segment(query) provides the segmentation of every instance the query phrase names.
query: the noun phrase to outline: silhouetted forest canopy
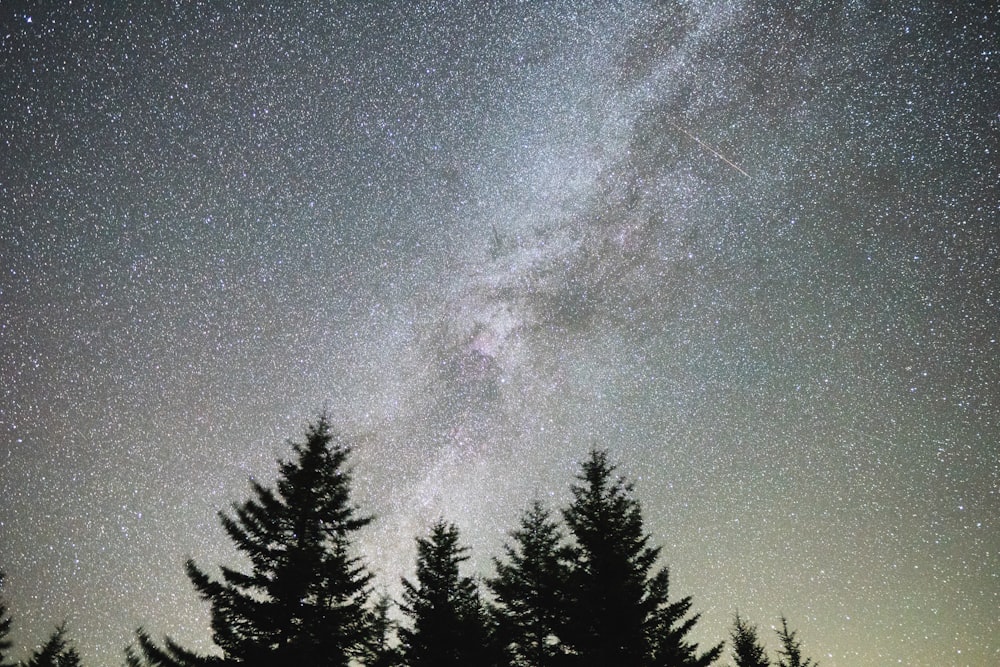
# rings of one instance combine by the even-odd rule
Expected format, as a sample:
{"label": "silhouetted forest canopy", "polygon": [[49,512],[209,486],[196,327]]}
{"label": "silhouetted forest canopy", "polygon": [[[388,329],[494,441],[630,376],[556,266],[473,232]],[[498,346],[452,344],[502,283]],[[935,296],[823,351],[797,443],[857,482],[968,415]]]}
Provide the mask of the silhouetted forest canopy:
{"label": "silhouetted forest canopy", "polygon": [[[456,525],[441,517],[417,540],[415,577],[403,579],[400,601],[375,593],[374,576],[356,547],[358,532],[376,520],[353,503],[350,458],[355,444],[321,415],[305,429],[303,442],[293,442],[291,459],[278,461],[278,476],[272,487],[252,481],[250,498],[218,514],[223,528],[250,567],[246,570],[220,565],[217,575],[191,560],[184,565],[192,586],[210,608],[211,636],[217,650],[207,655],[183,646],[170,637],[155,638],[140,627],[123,657],[126,667],[206,667],[294,665],[387,667],[462,666],[503,667],[702,667],[725,664],[725,641],[703,648],[689,638],[699,619],[691,596],[679,596],[671,590],[669,568],[660,563],[661,551],[644,529],[642,509],[632,487],[603,449],[592,449],[571,484],[567,506],[553,509],[537,500],[525,507],[501,553],[493,558],[494,574],[481,578],[466,570],[470,554]],[[771,661],[756,626],[736,611],[729,639],[731,663],[739,667],[816,667],[783,616],[777,634],[776,661]],[[0,667],[78,667],[83,663],[65,624],[60,624],[23,662],[11,663],[13,618],[0,597]]]}

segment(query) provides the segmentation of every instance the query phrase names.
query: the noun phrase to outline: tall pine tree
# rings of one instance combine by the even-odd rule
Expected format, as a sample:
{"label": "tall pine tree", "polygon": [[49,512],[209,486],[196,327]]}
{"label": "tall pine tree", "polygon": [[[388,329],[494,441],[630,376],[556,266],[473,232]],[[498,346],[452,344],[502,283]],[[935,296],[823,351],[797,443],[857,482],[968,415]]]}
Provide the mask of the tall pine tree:
{"label": "tall pine tree", "polygon": [[[12,620],[7,611],[5,600],[0,596],[0,667],[13,667],[13,663],[8,662],[9,651],[14,646],[10,636],[12,625]],[[5,574],[0,570],[0,591],[2,593]]]}
{"label": "tall pine tree", "polygon": [[391,615],[392,600],[388,594],[384,594],[378,598],[371,611],[371,639],[358,657],[359,662],[366,667],[399,667],[403,664],[400,649],[394,641],[398,629],[398,625]]}
{"label": "tall pine tree", "polygon": [[253,497],[240,505],[234,505],[232,516],[220,512],[223,528],[252,565],[248,573],[222,565],[220,580],[211,577],[190,560],[186,565],[187,573],[201,597],[211,604],[212,637],[223,654],[222,660],[203,659],[169,641],[160,649],[139,632],[139,649],[150,665],[192,665],[215,664],[258,666],[283,664],[346,667],[353,657],[362,655],[373,640],[372,614],[368,607],[372,575],[351,551],[353,535],[372,521],[372,517],[361,515],[350,500],[351,474],[345,466],[352,447],[333,429],[324,415],[306,429],[305,443],[292,443],[295,459],[279,462],[279,477],[275,490],[251,481]]}
{"label": "tall pine tree", "polygon": [[564,542],[564,536],[546,508],[537,499],[521,517],[520,526],[511,533],[513,544],[504,545],[505,559],[494,559],[497,576],[485,582],[495,597],[498,620],[498,632],[514,667],[554,667],[567,664],[567,648],[563,642],[568,623],[569,613],[567,595],[570,551]]}
{"label": "tall pine tree", "polygon": [[781,627],[777,632],[781,646],[778,652],[781,657],[778,663],[778,667],[818,667],[819,664],[808,658],[802,657],[801,642],[797,637],[797,633],[789,629],[787,625],[787,620],[783,615],[781,618]]}
{"label": "tall pine tree", "polygon": [[577,655],[576,665],[583,667],[605,667],[609,665],[627,665],[655,667],[678,666],[704,667],[713,663],[721,655],[722,643],[701,654],[697,654],[697,645],[688,641],[686,636],[698,619],[697,615],[690,617],[691,597],[672,602],[669,597],[669,571],[665,568],[653,572],[660,548],[649,546],[649,537],[644,531],[640,504],[632,496],[632,486],[619,477],[612,477],[616,468],[608,463],[606,452],[594,449],[583,465],[576,484],[571,487],[572,501],[562,514],[575,541],[570,578],[571,621],[568,639]]}
{"label": "tall pine tree", "polygon": [[411,623],[399,631],[404,661],[410,667],[466,667],[474,665],[486,667],[494,662],[487,623],[475,580],[460,573],[460,565],[469,559],[468,548],[460,545],[458,528],[453,524],[440,520],[432,525],[429,536],[417,539],[416,583],[404,578],[402,610]]}
{"label": "tall pine tree", "polygon": [[23,667],[81,667],[81,662],[79,654],[65,635],[65,624],[57,627],[42,646],[38,647],[26,663],[23,663]]}
{"label": "tall pine tree", "polygon": [[770,663],[766,655],[765,649],[759,640],[757,627],[746,620],[737,612],[735,616],[733,627],[730,635],[732,643],[732,653],[735,667],[770,667]]}

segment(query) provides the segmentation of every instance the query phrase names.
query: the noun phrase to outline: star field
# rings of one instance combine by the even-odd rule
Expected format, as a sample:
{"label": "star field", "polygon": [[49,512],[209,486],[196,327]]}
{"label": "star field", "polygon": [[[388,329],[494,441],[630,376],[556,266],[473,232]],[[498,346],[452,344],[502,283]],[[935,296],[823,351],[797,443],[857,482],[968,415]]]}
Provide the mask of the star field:
{"label": "star field", "polygon": [[0,561],[16,644],[29,651],[64,619],[87,665],[118,665],[136,626],[208,651],[208,615],[182,571],[187,556],[209,569],[237,558],[215,514],[248,496],[248,477],[271,483],[292,439],[321,408],[358,441],[353,463],[358,504],[379,516],[358,547],[390,593],[413,565],[415,537],[440,515],[457,522],[482,574],[532,497],[560,505],[589,447],[604,446],[635,486],[677,595],[693,595],[699,642],[725,639],[735,610],[759,625],[773,653],[771,627],[782,613],[822,665],[990,665],[1000,663],[1000,363],[1000,142],[999,11],[986,4],[817,2],[786,8],[763,2],[374,3],[3,3],[0,10]]}

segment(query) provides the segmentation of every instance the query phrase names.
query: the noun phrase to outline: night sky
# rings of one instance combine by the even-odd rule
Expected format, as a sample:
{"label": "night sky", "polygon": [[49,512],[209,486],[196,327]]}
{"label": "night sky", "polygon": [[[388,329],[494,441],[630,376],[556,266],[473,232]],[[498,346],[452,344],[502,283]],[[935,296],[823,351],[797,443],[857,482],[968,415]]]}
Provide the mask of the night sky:
{"label": "night sky", "polygon": [[533,497],[560,507],[587,449],[603,446],[636,487],[651,535],[671,569],[673,594],[693,596],[703,644],[725,638],[737,607],[776,646],[771,628],[784,613],[823,667],[1000,665],[1000,36],[1000,10],[988,3],[802,2],[796,10],[774,2],[469,2],[336,3],[0,3],[0,562],[17,645],[31,649],[63,618],[89,665],[118,665],[136,627],[209,651],[208,613],[182,571],[188,556],[210,571],[235,557],[215,513],[249,497],[249,477],[271,484],[292,439],[323,409],[357,442],[354,458],[356,501],[378,517],[358,547],[390,593],[413,565],[414,538],[439,516],[457,522],[482,574]]}

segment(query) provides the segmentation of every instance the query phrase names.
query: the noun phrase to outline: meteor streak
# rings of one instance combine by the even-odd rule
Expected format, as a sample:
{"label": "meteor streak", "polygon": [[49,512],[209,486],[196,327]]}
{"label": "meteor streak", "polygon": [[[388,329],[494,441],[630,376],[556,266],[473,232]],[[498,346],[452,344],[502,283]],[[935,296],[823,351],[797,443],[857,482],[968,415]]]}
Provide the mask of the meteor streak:
{"label": "meteor streak", "polygon": [[668,120],[666,122],[672,127],[688,136],[700,146],[711,153],[730,166],[748,178],[751,178],[751,175],[734,162],[710,145],[706,143],[682,127]]}

